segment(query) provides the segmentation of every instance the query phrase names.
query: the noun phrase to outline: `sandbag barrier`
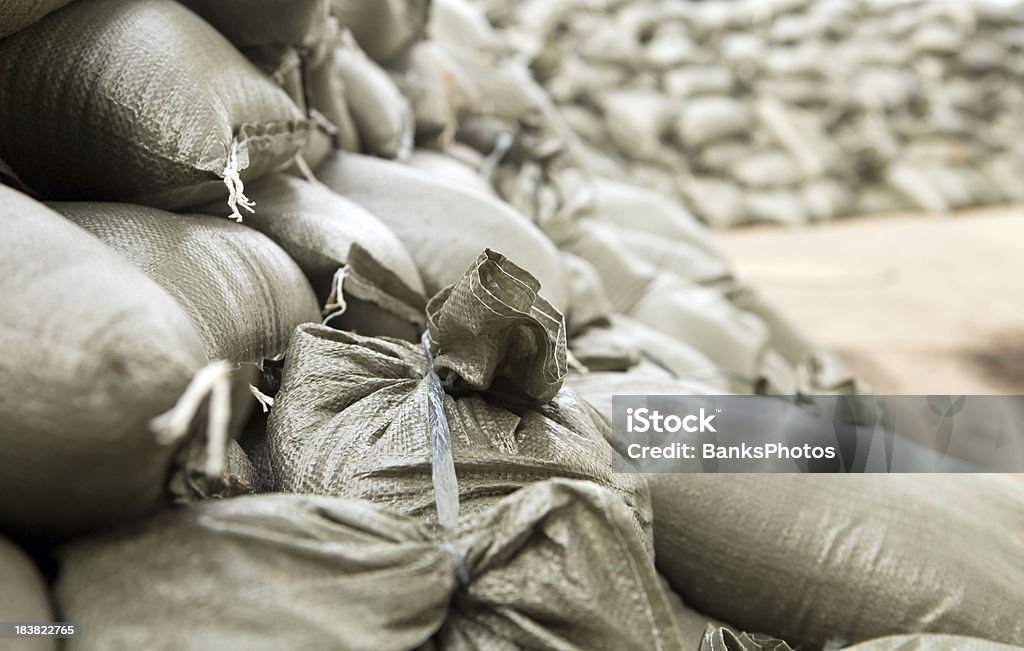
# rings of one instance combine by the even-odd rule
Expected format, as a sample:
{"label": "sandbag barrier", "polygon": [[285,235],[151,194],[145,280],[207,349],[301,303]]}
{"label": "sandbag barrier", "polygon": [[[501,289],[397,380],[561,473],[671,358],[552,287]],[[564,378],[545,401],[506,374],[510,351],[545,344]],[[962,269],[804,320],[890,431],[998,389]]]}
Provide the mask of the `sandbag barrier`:
{"label": "sandbag barrier", "polygon": [[592,147],[617,164],[603,166],[602,173],[650,187],[679,198],[706,223],[721,228],[756,222],[796,224],[856,214],[917,210],[933,212],[1023,199],[1024,153],[1020,143],[1024,98],[1020,3],[910,1],[891,3],[868,0],[755,0],[582,2],[537,0],[512,4],[492,0],[476,0],[530,64],[575,131]]}
{"label": "sandbag barrier", "polygon": [[[969,649],[1003,651],[1020,644],[1020,486],[982,478],[903,478],[900,490],[819,477],[809,491],[802,478],[661,477],[651,481],[612,472],[608,414],[614,393],[857,392],[865,388],[740,280],[656,162],[629,160],[592,139],[602,123],[563,99],[562,57],[549,48],[525,64],[514,52],[530,44],[512,31],[499,32],[466,0],[349,1],[60,0],[40,3],[0,2],[0,109],[0,173],[4,238],[0,239],[0,444],[0,544],[0,621],[68,619],[82,623],[81,635],[60,645],[34,639],[27,648],[658,649]],[[720,116],[760,123],[790,146],[755,157],[736,172],[756,186],[789,155],[803,175],[821,154],[791,102],[751,108],[715,100],[668,124],[720,161],[741,152],[736,124],[707,124]],[[630,90],[601,104],[622,129],[642,129],[633,107],[657,110],[659,99]],[[63,76],[37,75],[40,48],[81,74],[67,82],[95,93],[58,102]],[[586,3],[593,16],[644,22],[639,2]],[[800,553],[758,536],[757,518],[791,525]],[[722,88],[721,73],[673,75],[673,89]],[[654,48],[669,60],[685,37],[672,16]],[[533,22],[560,14],[563,3],[520,3]],[[783,23],[804,5],[786,0],[756,10]],[[886,181],[911,188],[922,175],[889,165]],[[724,210],[736,203],[712,183],[701,192]],[[647,153],[665,145],[636,132],[630,144]],[[935,20],[963,21],[967,13],[947,5]],[[872,149],[857,160],[863,169],[887,160]],[[979,13],[978,34],[999,20]],[[597,53],[615,59],[613,41]],[[584,15],[580,30],[599,27]]]}

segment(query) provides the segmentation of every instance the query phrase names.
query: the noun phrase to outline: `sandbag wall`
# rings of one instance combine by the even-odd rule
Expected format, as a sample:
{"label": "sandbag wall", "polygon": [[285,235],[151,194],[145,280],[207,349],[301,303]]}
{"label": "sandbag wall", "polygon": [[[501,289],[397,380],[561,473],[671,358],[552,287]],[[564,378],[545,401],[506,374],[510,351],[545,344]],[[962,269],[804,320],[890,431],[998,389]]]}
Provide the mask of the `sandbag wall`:
{"label": "sandbag wall", "polygon": [[[702,477],[652,481],[613,470],[609,412],[613,393],[858,392],[862,386],[733,275],[706,229],[670,197],[600,176],[562,112],[472,5],[452,0],[261,0],[77,0],[46,3],[0,2],[0,349],[0,621],[73,622],[81,627],[74,638],[17,640],[12,648],[121,649],[729,649],[786,648],[743,630],[758,630],[808,646],[904,634],[862,648],[885,649],[900,644],[1023,644],[1024,632],[1011,616],[1022,582],[1014,559],[1020,486],[967,478],[937,501],[913,479],[906,511],[952,521],[962,542],[992,540],[988,565],[965,563],[957,575],[984,580],[942,616],[891,622],[869,609],[850,626],[831,601],[802,622],[768,596],[815,572],[834,541],[816,535],[821,520],[861,531],[868,546],[884,534],[897,557],[922,539],[919,521],[869,528],[863,513],[887,506],[888,493],[824,483],[805,495],[799,479],[749,489],[798,521],[805,555],[769,575],[743,558],[759,554],[760,540],[730,534],[757,518],[741,484],[705,491]],[[902,608],[918,613],[955,588],[939,580],[956,558],[939,552],[920,561],[933,582],[902,586]],[[853,563],[843,576],[867,599],[879,596],[870,565]],[[949,513],[983,494],[999,496],[984,523]],[[732,601],[721,594],[757,588],[759,600]],[[732,508],[728,526],[708,531],[717,511]],[[727,567],[714,551],[729,537]]]}
{"label": "sandbag wall", "polygon": [[1024,6],[986,1],[763,0],[549,2],[542,0],[512,4],[480,0],[489,17],[510,35],[581,138],[615,162],[606,172],[678,197],[708,224],[721,228],[753,222],[796,224],[850,215],[899,211],[946,212],[957,208],[1023,200],[1024,142],[1020,136],[1024,122]]}

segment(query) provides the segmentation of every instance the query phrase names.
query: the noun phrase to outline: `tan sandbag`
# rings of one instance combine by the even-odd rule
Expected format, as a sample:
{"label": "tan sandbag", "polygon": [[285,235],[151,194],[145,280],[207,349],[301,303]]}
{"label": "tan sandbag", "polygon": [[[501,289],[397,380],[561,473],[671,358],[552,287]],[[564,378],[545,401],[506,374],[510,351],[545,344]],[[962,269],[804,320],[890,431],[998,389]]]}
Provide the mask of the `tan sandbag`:
{"label": "tan sandbag", "polygon": [[390,71],[391,76],[412,107],[415,123],[415,139],[419,143],[435,141],[443,143],[451,139],[456,128],[457,111],[461,108],[455,105],[458,99],[456,72],[443,49],[435,43],[426,42],[413,45],[409,51],[393,64]]}
{"label": "tan sandbag", "polygon": [[313,291],[299,268],[279,246],[258,231],[219,217],[199,215],[181,215],[141,206],[107,203],[56,203],[51,206],[73,222],[98,238],[150,278],[175,300],[189,318],[211,359],[256,363],[283,353],[294,328],[302,323],[319,320],[319,311]]}
{"label": "tan sandbag", "polygon": [[[37,565],[18,545],[0,535],[0,585],[4,586],[0,593],[0,621],[16,623],[43,625],[56,620],[50,601],[49,590]],[[59,648],[56,639],[52,638],[38,637],[39,638],[4,639],[4,649],[8,651],[55,651]]]}
{"label": "tan sandbag", "polygon": [[603,283],[596,269],[587,261],[571,253],[564,251],[560,253],[567,280],[569,300],[565,317],[568,336],[572,337],[580,333],[589,326],[605,323],[610,319],[613,309],[605,293]]}
{"label": "tan sandbag", "polygon": [[414,128],[414,117],[409,103],[385,71],[367,57],[347,30],[338,35],[338,44],[334,53],[334,71],[341,82],[346,103],[355,125],[365,152],[388,158],[406,159],[413,148]]}
{"label": "tan sandbag", "polygon": [[356,651],[406,651],[410,649],[549,649],[619,651],[684,648],[672,611],[642,543],[633,530],[629,511],[616,495],[589,482],[556,480],[537,483],[497,501],[485,511],[462,517],[440,538],[411,519],[364,501],[308,495],[265,495],[209,502],[164,514],[134,527],[78,541],[61,550],[62,569],[56,591],[62,614],[83,626],[79,636],[68,641],[67,650],[116,649],[197,650],[235,648],[274,651],[281,649],[342,649]]}
{"label": "tan sandbag", "polygon": [[[175,209],[219,199],[228,201],[223,213],[241,219],[241,211],[251,210],[242,184],[288,164],[305,142],[310,126],[287,95],[243,57],[222,35],[185,7],[173,0],[91,0],[73,3],[30,28],[0,41],[0,154],[28,185],[50,199],[124,201]],[[65,77],[54,77],[53,70],[60,70]]]}
{"label": "tan sandbag", "polygon": [[[1019,645],[1024,644],[1024,623],[1019,616],[1024,597],[1024,581],[1019,539],[1024,529],[1024,487],[1018,481],[994,475],[676,475],[648,475],[655,511],[655,545],[660,570],[689,605],[747,630],[764,631],[798,645],[816,649],[834,638],[855,642],[881,636],[924,632],[983,636],[994,641]],[[693,522],[712,523],[694,528]]]}
{"label": "tan sandbag", "polygon": [[405,165],[363,156],[345,154],[332,156],[316,171],[317,177],[333,190],[363,206],[389,227],[405,245],[415,260],[429,296],[456,281],[474,261],[482,248],[490,247],[515,260],[541,282],[546,296],[557,309],[564,310],[567,303],[565,280],[557,250],[548,238],[524,216],[497,199],[436,180],[420,171]]}
{"label": "tan sandbag", "polygon": [[[227,367],[209,366],[202,342],[185,313],[156,283],[91,235],[49,209],[5,187],[0,187],[4,227],[0,259],[0,346],[6,352],[0,361],[0,438],[7,452],[0,456],[0,524],[4,531],[25,535],[62,536],[131,519],[163,506],[169,497],[164,485],[180,466],[209,470],[218,477],[222,469],[230,396]],[[206,434],[201,437],[193,421],[208,395],[213,395]],[[207,459],[174,459],[181,453],[187,457],[209,452]]]}

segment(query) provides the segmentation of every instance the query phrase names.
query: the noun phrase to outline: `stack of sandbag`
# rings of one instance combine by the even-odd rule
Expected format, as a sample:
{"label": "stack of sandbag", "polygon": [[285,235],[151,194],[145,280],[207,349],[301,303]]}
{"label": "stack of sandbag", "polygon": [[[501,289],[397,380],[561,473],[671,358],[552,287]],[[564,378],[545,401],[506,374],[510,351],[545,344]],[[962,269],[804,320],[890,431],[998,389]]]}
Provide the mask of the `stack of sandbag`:
{"label": "stack of sandbag", "polygon": [[[2,186],[4,234],[0,247],[0,293],[4,307],[0,337],[5,354],[0,369],[0,437],[7,452],[0,458],[0,528],[10,534],[53,537],[94,529],[143,515],[198,488],[196,477],[219,478],[225,472],[234,380],[231,364],[210,358],[206,351],[215,341],[196,332],[197,313],[190,314],[156,282],[90,234],[48,208]],[[223,324],[231,323],[231,315],[220,314]],[[166,243],[173,257],[175,242]]]}
{"label": "stack of sandbag", "polygon": [[591,3],[531,1],[508,7],[502,2],[477,1],[526,58],[581,139],[619,164],[601,171],[680,197],[705,222],[720,227],[752,222],[795,223],[831,219],[845,214],[915,209],[938,211],[1023,198],[1018,180],[1024,172],[1024,154],[1019,143],[1024,103],[1019,24],[1024,8],[1015,3],[913,1],[896,3],[855,0],[773,2],[720,0],[665,3],[649,0]]}

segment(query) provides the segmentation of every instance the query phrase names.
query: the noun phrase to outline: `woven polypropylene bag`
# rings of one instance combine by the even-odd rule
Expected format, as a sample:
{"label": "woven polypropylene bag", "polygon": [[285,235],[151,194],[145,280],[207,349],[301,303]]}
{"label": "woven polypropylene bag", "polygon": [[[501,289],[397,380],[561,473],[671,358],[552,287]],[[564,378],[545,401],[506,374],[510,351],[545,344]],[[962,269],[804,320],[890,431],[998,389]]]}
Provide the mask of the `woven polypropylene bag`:
{"label": "woven polypropylene bag", "polygon": [[566,283],[558,251],[549,239],[526,217],[498,199],[436,180],[419,170],[397,163],[352,154],[338,154],[330,157],[316,171],[317,177],[333,190],[362,205],[392,229],[406,246],[416,262],[429,295],[456,281],[474,261],[483,247],[489,247],[513,259],[541,282],[546,298],[561,312],[568,305]]}
{"label": "woven polypropylene bag", "polygon": [[243,57],[222,35],[185,7],[172,0],[83,0],[73,3],[32,26],[0,42],[0,155],[28,185],[49,199],[127,201],[173,209],[221,198],[229,201],[223,213],[236,215],[246,206],[242,183],[288,163],[305,142],[310,125],[285,93]]}
{"label": "woven polypropylene bag", "polygon": [[28,27],[43,17],[69,3],[72,0],[0,0],[0,39]]}
{"label": "woven polypropylene bag", "polygon": [[[646,488],[638,477],[613,473],[608,422],[572,392],[560,390],[566,370],[565,335],[562,318],[537,292],[537,281],[501,256],[487,250],[458,283],[435,296],[427,306],[431,346],[435,356],[434,368],[447,392],[444,400],[463,511],[476,512],[525,485],[551,477],[587,479],[618,492],[632,509],[638,530],[644,535],[648,525]],[[282,385],[271,414],[268,431],[271,456],[279,490],[364,498],[432,523],[437,515],[431,494],[432,438],[428,425],[429,363],[422,346],[391,339],[361,337],[319,326],[304,326],[297,331],[287,355]]]}
{"label": "woven polypropylene bag", "polygon": [[[412,258],[401,241],[380,221],[362,207],[321,185],[288,175],[269,175],[250,187],[249,194],[260,206],[258,213],[247,217],[245,224],[264,233],[285,250],[304,272],[323,307],[326,322],[333,326],[371,336],[391,336],[416,341],[425,325],[423,311],[426,302],[422,281]],[[220,207],[215,202],[199,210],[215,211]]]}
{"label": "woven polypropylene bag", "polygon": [[72,221],[94,235],[150,277],[182,307],[200,336],[209,358],[256,363],[284,352],[294,328],[302,323],[319,321],[320,313],[315,296],[302,272],[281,248],[258,231],[219,217],[175,214],[156,209],[126,204],[98,203],[55,203],[53,207]]}
{"label": "woven polypropylene bag", "polygon": [[[0,586],[4,586],[0,593],[0,621],[9,622],[44,624],[54,621],[53,611],[51,606],[47,587],[34,561],[19,547],[11,541],[0,535]],[[6,651],[56,651],[58,642],[52,638],[19,639],[5,639],[3,646]]]}
{"label": "woven polypropylene bag", "polygon": [[539,483],[496,501],[490,508],[462,519],[439,540],[413,520],[362,501],[310,495],[265,495],[213,501],[175,511],[122,531],[73,543],[61,552],[62,568],[56,591],[62,614],[83,626],[81,635],[67,642],[68,651],[148,649],[329,649],[356,651],[561,649],[622,651],[677,650],[682,644],[664,592],[632,524],[629,511],[616,495],[587,482],[557,480]]}
{"label": "woven polypropylene bag", "polygon": [[649,475],[655,518],[655,545],[660,570],[690,605],[746,630],[762,631],[812,649],[834,639],[859,641],[885,635],[927,632],[980,636],[1005,643],[1024,645],[1024,568],[1021,545],[1024,528],[1024,486],[1005,477],[981,475],[802,475],[780,476],[737,475],[717,476]]}
{"label": "woven polypropylene bag", "polygon": [[159,286],[95,238],[42,205],[0,185],[0,209],[4,224],[0,258],[0,357],[0,440],[6,452],[0,456],[0,525],[5,531],[34,534],[61,534],[136,516],[159,505],[178,442],[158,441],[149,421],[171,408],[207,360],[202,343],[184,312]]}

